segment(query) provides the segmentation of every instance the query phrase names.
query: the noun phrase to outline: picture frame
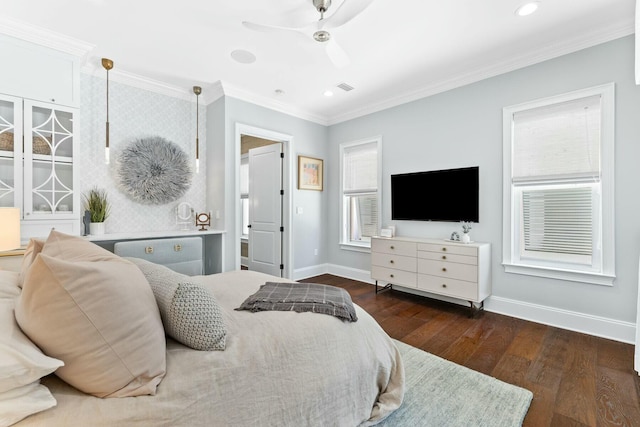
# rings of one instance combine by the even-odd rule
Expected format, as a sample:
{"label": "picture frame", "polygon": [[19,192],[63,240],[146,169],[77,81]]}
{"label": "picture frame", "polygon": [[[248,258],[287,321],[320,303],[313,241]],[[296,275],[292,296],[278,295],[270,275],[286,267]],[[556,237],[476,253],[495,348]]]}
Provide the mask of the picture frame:
{"label": "picture frame", "polygon": [[310,190],[323,191],[323,160],[321,159],[298,155],[298,189],[303,190]]}

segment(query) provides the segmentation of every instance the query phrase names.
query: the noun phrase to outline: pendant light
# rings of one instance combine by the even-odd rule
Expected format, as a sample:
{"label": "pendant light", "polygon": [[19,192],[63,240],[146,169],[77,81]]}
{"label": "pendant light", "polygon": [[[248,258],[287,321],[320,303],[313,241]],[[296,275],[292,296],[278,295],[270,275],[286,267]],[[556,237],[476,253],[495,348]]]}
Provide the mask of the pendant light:
{"label": "pendant light", "polygon": [[106,132],[105,155],[105,164],[109,164],[110,160],[109,149],[109,72],[113,67],[113,61],[106,58],[102,58],[102,65],[107,72],[106,87]]}
{"label": "pendant light", "polygon": [[193,91],[196,96],[196,169],[196,173],[199,173],[199,96],[203,89],[199,86],[193,86]]}

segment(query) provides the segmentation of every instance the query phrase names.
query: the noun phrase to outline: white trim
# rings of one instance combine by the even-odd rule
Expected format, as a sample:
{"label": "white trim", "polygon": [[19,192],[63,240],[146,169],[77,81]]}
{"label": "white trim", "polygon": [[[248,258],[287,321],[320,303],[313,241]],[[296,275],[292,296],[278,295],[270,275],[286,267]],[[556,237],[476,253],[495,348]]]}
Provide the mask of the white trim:
{"label": "white trim", "polygon": [[359,281],[370,284],[374,284],[376,282],[371,278],[371,274],[369,270],[365,270],[347,267],[345,266],[333,264],[327,264],[327,269],[326,273],[335,275],[341,277]]}
{"label": "white trim", "polygon": [[597,316],[535,304],[495,296],[491,296],[485,302],[485,310],[492,312],[560,328],[627,343],[633,344],[636,324],[598,316]]}
{"label": "white trim", "polygon": [[[294,157],[294,137],[290,135],[237,122],[235,124],[235,141],[234,158],[235,178],[234,203],[241,199],[240,186],[241,138],[241,135],[249,135],[283,143],[285,155],[284,163],[283,180],[285,187],[283,214],[283,221],[285,229],[283,243],[283,261],[284,265],[283,276],[286,278],[291,278],[293,273],[293,267],[294,259],[293,250],[292,231],[293,219],[291,213],[293,210],[293,190],[295,186],[294,180],[295,176]],[[232,238],[239,242],[242,235],[242,223],[241,218],[242,214],[242,210],[237,210],[236,215]],[[240,251],[238,247],[235,256],[235,268],[240,270]]]}
{"label": "white trim", "polygon": [[300,269],[296,269],[293,274],[292,280],[296,280],[297,281],[321,275],[326,273],[328,268],[326,264],[322,264],[318,265],[306,267]]}
{"label": "white trim", "polygon": [[[525,102],[503,108],[503,229],[502,262],[506,272],[612,286],[615,275],[614,172],[615,124],[614,120],[615,108],[615,83],[605,84],[548,97]],[[601,156],[601,226],[600,233],[602,258],[601,269],[597,274],[586,269],[581,271],[570,269],[560,263],[555,266],[548,267],[531,264],[524,265],[522,260],[518,260],[518,223],[517,210],[514,206],[512,175],[513,117],[515,113],[595,95],[601,95],[601,140],[600,144]]]}
{"label": "white trim", "polygon": [[45,47],[53,49],[73,55],[79,58],[83,62],[90,51],[94,49],[95,45],[78,39],[42,28],[4,15],[0,15],[0,33]]}

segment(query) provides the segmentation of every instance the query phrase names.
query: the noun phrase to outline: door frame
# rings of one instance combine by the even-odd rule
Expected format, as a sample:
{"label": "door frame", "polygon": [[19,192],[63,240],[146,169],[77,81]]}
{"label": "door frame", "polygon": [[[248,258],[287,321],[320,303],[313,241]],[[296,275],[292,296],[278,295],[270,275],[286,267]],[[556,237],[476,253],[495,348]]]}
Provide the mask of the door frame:
{"label": "door frame", "polygon": [[[284,278],[292,278],[293,270],[292,227],[293,220],[292,215],[294,179],[294,138],[290,135],[237,122],[235,126],[235,204],[240,202],[240,173],[241,151],[241,135],[247,135],[283,143],[283,148],[285,155],[283,163],[283,175],[284,193],[282,219],[284,227],[283,240],[283,258],[284,268],[282,273]],[[241,264],[241,259],[239,247],[241,236],[242,210],[236,207],[236,214],[234,232],[234,238],[238,245],[238,249],[235,254],[235,268],[239,271]]]}

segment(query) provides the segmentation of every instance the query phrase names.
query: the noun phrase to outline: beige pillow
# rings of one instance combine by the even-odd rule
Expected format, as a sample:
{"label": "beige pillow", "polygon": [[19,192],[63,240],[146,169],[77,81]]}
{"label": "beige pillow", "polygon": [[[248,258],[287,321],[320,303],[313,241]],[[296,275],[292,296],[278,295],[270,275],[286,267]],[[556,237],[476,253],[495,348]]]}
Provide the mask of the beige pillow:
{"label": "beige pillow", "polygon": [[35,259],[35,257],[41,252],[43,245],[44,247],[45,240],[41,239],[31,238],[29,241],[24,253],[22,261],[19,279],[19,285],[21,288],[25,276],[27,271]]}
{"label": "beige pillow", "polygon": [[15,308],[16,318],[21,328],[47,355],[61,360],[66,364],[55,372],[57,376],[82,391],[100,397],[117,397],[155,394],[157,386],[165,375],[166,363],[165,336],[155,299],[147,281],[136,266],[84,239],[52,231],[43,248],[27,272],[22,291]]}

